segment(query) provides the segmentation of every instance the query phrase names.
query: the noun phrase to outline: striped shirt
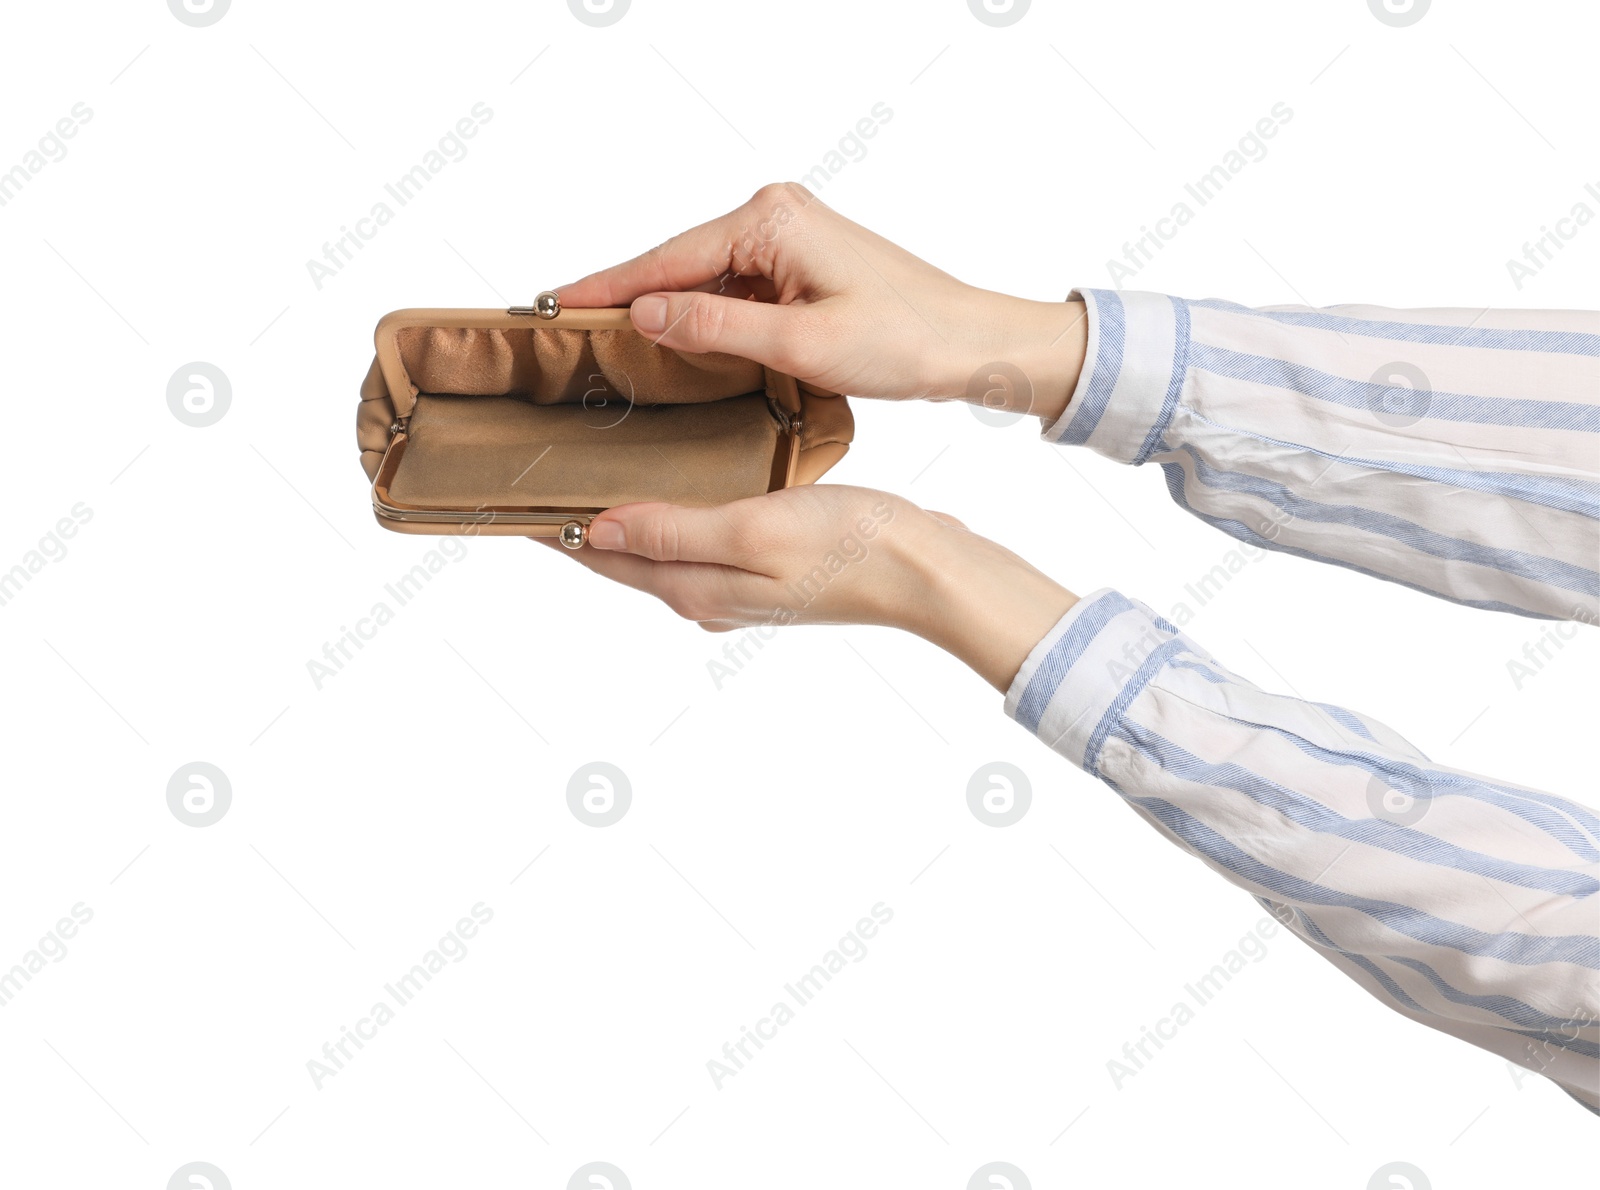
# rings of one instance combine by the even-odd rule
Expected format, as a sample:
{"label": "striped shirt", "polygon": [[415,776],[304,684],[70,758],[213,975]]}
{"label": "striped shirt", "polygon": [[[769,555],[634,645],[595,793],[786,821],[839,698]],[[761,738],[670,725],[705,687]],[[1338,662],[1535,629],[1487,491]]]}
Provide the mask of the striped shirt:
{"label": "striped shirt", "polygon": [[[1031,652],[1007,693],[1006,711],[1055,750],[1111,787],[1158,830],[1254,897],[1305,942],[1392,1009],[1549,1077],[1593,1112],[1600,1102],[1600,815],[1567,799],[1436,764],[1391,729],[1350,710],[1269,692],[1238,676],[1149,607],[1109,589],[1082,598]],[[1089,332],[1085,367],[1064,416],[1043,428],[1046,441],[1083,445],[1124,463],[1160,462],[1178,505],[1242,541],[1359,571],[1474,607],[1594,624],[1600,605],[1600,315],[1571,312],[1270,308],[1087,289]]]}

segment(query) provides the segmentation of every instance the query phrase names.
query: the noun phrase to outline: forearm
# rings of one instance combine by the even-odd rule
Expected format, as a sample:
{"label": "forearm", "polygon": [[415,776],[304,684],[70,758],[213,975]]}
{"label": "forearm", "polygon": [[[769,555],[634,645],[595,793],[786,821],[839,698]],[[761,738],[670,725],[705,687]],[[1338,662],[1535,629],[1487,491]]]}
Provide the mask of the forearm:
{"label": "forearm", "polygon": [[1220,301],[1185,301],[1156,294],[1089,291],[1087,360],[1063,418],[1044,426],[1047,441],[1087,446],[1120,462],[1160,462],[1175,501],[1194,515],[1252,545],[1343,566],[1473,606],[1593,622],[1600,603],[1600,316],[1563,311],[1385,310],[1369,307],[1254,310]]}
{"label": "forearm", "polygon": [[[988,408],[1038,416],[1047,424],[1060,418],[1080,381],[1088,339],[1087,313],[1084,301],[1042,302],[975,290],[974,307],[980,312],[971,325],[969,341],[962,343],[962,364],[952,376],[950,383],[966,385],[949,393]],[[1011,374],[988,366],[999,364],[1016,370]]]}
{"label": "forearm", "polygon": [[898,603],[900,610],[897,625],[920,636],[957,657],[1001,692],[1007,690],[1031,649],[1075,604],[1078,597],[1007,549],[962,528],[940,526],[903,545],[903,565],[912,578],[914,595]]}
{"label": "forearm", "polygon": [[1594,905],[1600,894],[1600,819],[1571,801],[1438,766],[1385,726],[1349,711],[1263,691],[1239,677],[1160,617],[1114,591],[1086,596],[1033,648],[1008,692],[1006,710],[1054,750],[1102,780],[1164,835],[1271,908],[1290,929],[1366,990],[1396,1011],[1548,1075],[1592,1109],[1597,1102],[1600,942]]}

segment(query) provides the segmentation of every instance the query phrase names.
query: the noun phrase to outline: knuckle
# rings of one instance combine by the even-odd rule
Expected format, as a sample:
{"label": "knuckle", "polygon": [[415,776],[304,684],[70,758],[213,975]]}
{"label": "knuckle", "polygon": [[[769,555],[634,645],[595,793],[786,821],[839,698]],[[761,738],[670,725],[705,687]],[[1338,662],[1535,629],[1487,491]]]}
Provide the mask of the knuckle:
{"label": "knuckle", "polygon": [[678,559],[679,535],[676,522],[669,516],[657,515],[649,518],[641,528],[639,542],[642,552],[648,557],[657,561],[670,561]]}
{"label": "knuckle", "polygon": [[796,218],[814,201],[814,196],[803,186],[795,182],[785,181],[765,184],[755,193],[750,204],[754,212],[763,223],[770,223],[776,221],[787,223]]}
{"label": "knuckle", "polygon": [[691,345],[703,350],[709,350],[719,342],[722,334],[724,309],[720,302],[709,300],[708,295],[695,295],[689,299],[680,328],[686,341]]}
{"label": "knuckle", "polygon": [[771,182],[762,186],[756,191],[751,200],[751,205],[763,212],[769,211],[778,205],[785,199],[792,196],[791,183],[783,182]]}
{"label": "knuckle", "polygon": [[649,288],[656,290],[666,290],[671,288],[668,267],[673,247],[673,240],[664,241],[637,257],[635,263],[644,277],[648,278]]}

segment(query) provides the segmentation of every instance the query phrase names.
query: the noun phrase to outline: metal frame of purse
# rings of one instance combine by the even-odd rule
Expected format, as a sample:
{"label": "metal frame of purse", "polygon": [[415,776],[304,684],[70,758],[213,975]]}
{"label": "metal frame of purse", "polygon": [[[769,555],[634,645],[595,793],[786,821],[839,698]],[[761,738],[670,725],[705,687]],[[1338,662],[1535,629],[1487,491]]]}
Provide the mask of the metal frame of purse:
{"label": "metal frame of purse", "polygon": [[843,457],[853,437],[853,417],[844,398],[737,356],[688,354],[657,346],[633,329],[627,308],[562,310],[554,294],[545,293],[531,306],[505,310],[409,309],[386,314],[375,331],[377,355],[361,390],[356,431],[376,517],[382,527],[402,533],[557,537],[568,548],[580,548],[592,519],[607,508],[644,499],[706,506],[815,481]]}

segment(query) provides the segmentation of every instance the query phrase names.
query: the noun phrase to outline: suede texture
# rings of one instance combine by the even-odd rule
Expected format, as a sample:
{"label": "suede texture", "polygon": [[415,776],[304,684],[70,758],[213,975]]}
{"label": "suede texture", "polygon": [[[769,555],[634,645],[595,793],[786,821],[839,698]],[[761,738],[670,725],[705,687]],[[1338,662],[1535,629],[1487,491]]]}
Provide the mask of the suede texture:
{"label": "suede texture", "polygon": [[504,396],[476,397],[421,395],[410,421],[405,453],[388,492],[396,503],[438,509],[533,507],[598,510],[632,501],[661,500],[684,505],[709,506],[767,492],[780,434],[764,396],[742,396],[696,405],[587,408],[583,404],[543,406]]}
{"label": "suede texture", "polygon": [[753,361],[718,353],[691,355],[659,347],[634,330],[578,330],[532,327],[504,329],[409,327],[397,331],[398,351],[413,387],[421,393],[517,397],[540,405],[573,403],[608,395],[644,405],[700,403],[764,390],[764,369]]}

